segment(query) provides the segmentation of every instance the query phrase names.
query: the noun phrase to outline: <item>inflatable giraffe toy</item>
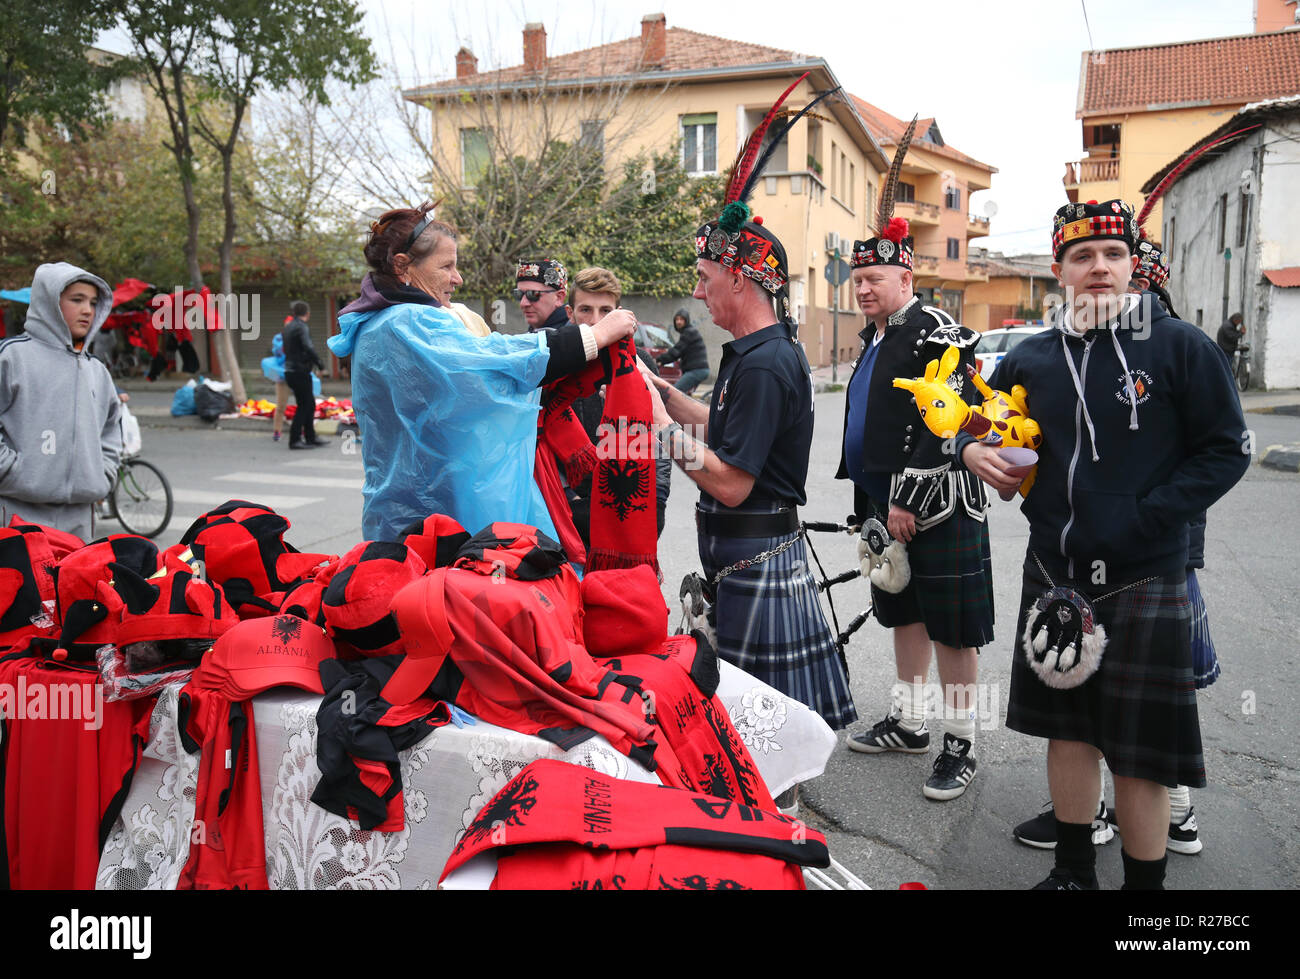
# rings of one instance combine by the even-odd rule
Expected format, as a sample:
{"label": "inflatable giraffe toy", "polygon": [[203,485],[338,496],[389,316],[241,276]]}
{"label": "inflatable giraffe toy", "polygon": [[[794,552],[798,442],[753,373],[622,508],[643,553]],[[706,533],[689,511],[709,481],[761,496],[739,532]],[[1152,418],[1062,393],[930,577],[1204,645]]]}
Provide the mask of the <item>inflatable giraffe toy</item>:
{"label": "inflatable giraffe toy", "polygon": [[[940,378],[949,378],[959,365],[960,353],[956,347],[949,347],[940,360],[928,363],[924,377],[912,379],[895,378],[892,385],[911,392],[923,421],[929,430],[940,438],[953,438],[958,430],[965,431],[983,443],[1003,448],[1025,448],[1035,450],[1042,444],[1042,434],[1038,423],[1028,416],[1027,393],[1023,386],[1017,385],[1008,393],[991,389],[973,367],[967,367],[967,373],[984,400],[980,406],[971,407]],[[1028,495],[1036,476],[1036,468],[1024,479],[1019,491],[1022,497]]]}

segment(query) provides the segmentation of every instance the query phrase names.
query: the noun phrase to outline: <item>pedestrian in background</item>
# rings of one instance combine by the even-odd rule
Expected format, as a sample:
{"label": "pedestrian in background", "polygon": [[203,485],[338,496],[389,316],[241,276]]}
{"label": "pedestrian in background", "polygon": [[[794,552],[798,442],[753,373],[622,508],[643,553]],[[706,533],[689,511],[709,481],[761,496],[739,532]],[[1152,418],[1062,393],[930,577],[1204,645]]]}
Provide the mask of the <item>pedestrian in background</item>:
{"label": "pedestrian in background", "polygon": [[695,388],[709,377],[709,365],[705,342],[699,330],[692,324],[688,311],[684,308],[678,310],[674,316],[673,325],[679,337],[678,343],[655,358],[660,365],[681,359],[682,376],[673,384],[677,390],[689,395]]}
{"label": "pedestrian in background", "polygon": [[324,442],[316,436],[314,426],[315,400],[312,389],[311,368],[323,370],[324,366],[312,344],[308,327],[310,308],[306,302],[296,300],[289,308],[294,318],[282,330],[285,360],[284,374],[285,382],[294,394],[296,408],[290,431],[290,450],[318,447]]}

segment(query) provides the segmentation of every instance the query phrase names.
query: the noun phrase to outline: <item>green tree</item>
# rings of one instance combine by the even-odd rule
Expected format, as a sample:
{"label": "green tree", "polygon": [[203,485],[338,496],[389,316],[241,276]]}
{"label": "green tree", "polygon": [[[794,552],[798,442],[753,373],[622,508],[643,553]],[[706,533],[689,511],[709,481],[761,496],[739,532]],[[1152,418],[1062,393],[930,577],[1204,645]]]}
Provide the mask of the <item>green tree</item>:
{"label": "green tree", "polygon": [[[374,75],[374,55],[359,26],[363,16],[354,0],[127,0],[123,23],[131,39],[137,62],[148,75],[153,92],[164,102],[172,133],[171,148],[176,160],[190,224],[187,254],[192,287],[203,283],[197,255],[198,210],[193,190],[196,139],[212,147],[221,160],[224,225],[220,248],[220,292],[232,293],[232,259],[238,225],[234,170],[241,129],[253,98],[261,91],[282,89],[295,81],[315,102],[327,101],[325,83],[332,78],[356,85]],[[228,329],[220,334],[219,352],[237,402],[246,397]]]}
{"label": "green tree", "polygon": [[0,148],[5,147],[7,138],[19,146],[25,145],[25,130],[33,120],[56,123],[73,130],[105,121],[107,89],[123,69],[121,63],[95,61],[88,57],[87,39],[112,22],[119,4],[113,0],[44,0],[7,5],[0,19]]}

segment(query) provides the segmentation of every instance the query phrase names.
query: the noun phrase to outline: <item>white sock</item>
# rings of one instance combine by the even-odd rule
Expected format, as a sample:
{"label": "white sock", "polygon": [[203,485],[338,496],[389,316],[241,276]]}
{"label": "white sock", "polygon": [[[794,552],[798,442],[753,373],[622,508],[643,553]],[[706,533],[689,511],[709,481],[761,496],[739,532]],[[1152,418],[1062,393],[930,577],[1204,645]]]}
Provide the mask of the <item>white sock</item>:
{"label": "white sock", "polygon": [[926,722],[925,683],[906,681],[899,677],[893,690],[895,706],[900,715],[900,727],[910,732],[917,732]]}
{"label": "white sock", "polygon": [[1170,808],[1170,821],[1172,825],[1178,826],[1186,819],[1191,806],[1189,786],[1180,785],[1176,787],[1168,789]]}
{"label": "white sock", "polygon": [[[945,718],[944,727],[945,733],[964,740],[973,742],[975,727],[975,721],[973,717],[958,718],[949,716]],[[949,713],[953,710],[949,707]],[[961,713],[970,713],[964,711]]]}
{"label": "white sock", "polygon": [[1104,757],[1099,760],[1100,775],[1099,780],[1100,787],[1099,806],[1099,811],[1105,812],[1105,782],[1106,766]]}

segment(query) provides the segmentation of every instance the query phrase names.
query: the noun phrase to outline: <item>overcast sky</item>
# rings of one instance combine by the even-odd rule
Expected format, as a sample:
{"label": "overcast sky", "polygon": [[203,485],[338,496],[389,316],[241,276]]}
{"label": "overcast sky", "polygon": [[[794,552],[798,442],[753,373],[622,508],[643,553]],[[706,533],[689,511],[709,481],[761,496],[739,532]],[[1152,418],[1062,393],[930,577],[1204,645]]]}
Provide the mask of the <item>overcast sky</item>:
{"label": "overcast sky", "polygon": [[1047,250],[1052,212],[1066,199],[1060,181],[1065,161],[1081,157],[1081,128],[1074,116],[1081,51],[1247,33],[1252,30],[1253,0],[930,0],[926,2],[748,0],[744,3],[708,4],[693,0],[485,0],[474,3],[421,0],[364,0],[372,33],[387,57],[391,43],[414,82],[454,75],[454,52],[464,43],[478,56],[480,69],[521,63],[523,23],[538,20],[546,25],[550,53],[570,51],[639,34],[643,14],[664,12],[668,25],[825,58],[846,89],[902,118],[934,116],[947,143],[997,168],[991,191],[975,195],[971,211],[982,214],[987,200],[997,204],[991,237],[976,243],[1010,253]]}
{"label": "overcast sky", "polygon": [[[536,20],[546,25],[549,53],[562,53],[640,34],[641,16],[662,11],[668,25],[824,58],[848,90],[901,118],[935,116],[946,143],[998,169],[990,191],[974,195],[971,212],[983,215],[989,202],[997,206],[990,237],[976,242],[1009,254],[1048,251],[1051,214],[1065,201],[1061,180],[1065,162],[1081,157],[1081,126],[1074,116],[1081,52],[1093,48],[1115,48],[1251,32],[1254,0],[859,0],[834,4],[816,0],[763,0],[718,4],[689,0],[361,0],[379,55],[397,64],[406,85],[454,76],[454,52],[463,44],[475,51],[481,71],[522,62],[522,26]],[[122,40],[107,34],[99,43],[121,50]]]}

